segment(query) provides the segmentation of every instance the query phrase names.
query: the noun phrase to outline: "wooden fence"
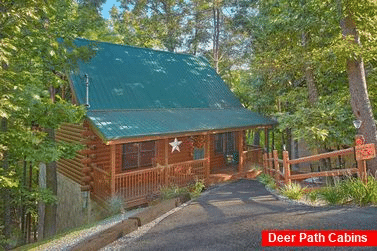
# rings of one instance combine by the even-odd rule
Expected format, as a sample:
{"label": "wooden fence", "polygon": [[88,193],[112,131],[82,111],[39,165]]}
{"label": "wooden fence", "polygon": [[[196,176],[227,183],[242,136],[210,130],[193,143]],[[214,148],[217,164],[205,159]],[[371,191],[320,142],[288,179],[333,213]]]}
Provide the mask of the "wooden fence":
{"label": "wooden fence", "polygon": [[[282,152],[283,159],[278,159],[278,152],[276,149],[271,153],[264,153],[263,161],[264,165],[264,172],[271,175],[275,178],[277,184],[280,184],[282,180],[284,184],[290,184],[292,180],[303,180],[308,178],[328,176],[338,176],[357,173],[360,178],[364,181],[366,181],[367,176],[365,160],[376,157],[374,144],[368,144],[364,145],[360,145],[352,148],[305,157],[290,160],[287,150]],[[292,174],[291,170],[291,166],[297,164],[322,160],[331,158],[332,157],[339,157],[350,156],[355,159],[357,164],[355,167],[332,170],[316,172],[312,172],[297,174]]]}

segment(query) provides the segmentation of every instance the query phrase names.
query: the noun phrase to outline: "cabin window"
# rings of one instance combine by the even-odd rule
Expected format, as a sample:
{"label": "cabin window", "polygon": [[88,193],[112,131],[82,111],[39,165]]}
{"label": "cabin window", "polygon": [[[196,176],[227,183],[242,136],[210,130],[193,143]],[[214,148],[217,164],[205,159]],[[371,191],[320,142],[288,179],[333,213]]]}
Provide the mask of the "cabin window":
{"label": "cabin window", "polygon": [[152,166],[152,162],[155,155],[156,150],[155,147],[155,141],[148,141],[146,142],[132,143],[124,144],[123,147],[123,169],[130,169],[142,167]]}
{"label": "cabin window", "polygon": [[204,147],[200,148],[196,148],[195,146],[194,150],[193,159],[195,160],[204,159],[204,155],[205,155],[204,151]]}
{"label": "cabin window", "polygon": [[217,134],[215,136],[215,152],[217,153],[228,154],[236,151],[235,142],[235,136],[234,132],[225,132],[227,133],[223,133]]}

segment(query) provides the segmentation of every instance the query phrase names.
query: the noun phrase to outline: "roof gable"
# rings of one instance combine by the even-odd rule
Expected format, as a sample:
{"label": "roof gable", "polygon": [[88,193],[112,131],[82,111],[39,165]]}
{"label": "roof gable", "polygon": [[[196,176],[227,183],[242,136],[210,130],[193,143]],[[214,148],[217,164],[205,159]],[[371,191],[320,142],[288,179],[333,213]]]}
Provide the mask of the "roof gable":
{"label": "roof gable", "polygon": [[71,79],[77,99],[79,104],[85,104],[86,95],[84,74],[89,74],[89,96],[90,110],[106,110],[161,109],[184,108],[204,108],[219,109],[235,107],[241,107],[240,103],[228,88],[224,82],[204,58],[190,55],[173,53],[142,48],[99,42],[95,42],[83,39],[76,39],[76,45],[81,46],[95,43],[94,47],[97,51],[96,55],[87,63],[83,62],[79,63],[79,72],[71,74]]}

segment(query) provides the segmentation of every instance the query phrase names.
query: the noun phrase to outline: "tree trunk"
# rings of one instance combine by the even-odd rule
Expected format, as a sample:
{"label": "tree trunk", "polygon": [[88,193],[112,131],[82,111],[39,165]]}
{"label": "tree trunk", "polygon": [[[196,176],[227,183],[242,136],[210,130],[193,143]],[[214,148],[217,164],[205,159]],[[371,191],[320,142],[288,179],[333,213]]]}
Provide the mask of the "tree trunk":
{"label": "tree trunk", "polygon": [[[44,239],[44,235],[45,213],[45,203],[41,202],[39,202],[38,207],[38,232],[38,241],[40,241]],[[44,163],[40,163],[39,168],[39,187],[43,189],[47,188],[46,187],[46,164]]]}
{"label": "tree trunk", "polygon": [[292,148],[292,132],[290,128],[286,128],[286,135],[287,139],[286,137],[287,143],[286,148],[289,154],[289,158],[292,159],[293,159]]}
{"label": "tree trunk", "polygon": [[309,101],[311,105],[313,105],[317,103],[318,99],[318,93],[317,88],[315,84],[314,76],[312,66],[311,68],[310,64],[307,64],[305,68],[305,75],[308,91],[309,97]]}
{"label": "tree trunk", "polygon": [[[4,209],[4,224],[3,233],[5,237],[5,239],[9,240],[11,236],[11,207],[10,202],[11,198],[10,195],[10,191],[8,188],[4,188],[2,193]],[[5,172],[6,174],[9,168],[8,157],[8,152],[4,151],[2,163],[2,167]],[[1,130],[5,133],[8,129],[8,122],[6,118],[2,118],[1,121]],[[9,244],[6,244],[5,248],[9,248]]]}
{"label": "tree trunk", "polygon": [[[346,63],[349,82],[349,88],[351,96],[351,104],[353,112],[356,118],[362,121],[362,124],[359,130],[364,137],[367,143],[372,143],[377,144],[376,126],[369,98],[368,96],[363,59],[351,54]],[[352,36],[355,43],[360,45],[360,40],[358,35],[357,28],[350,15],[349,15],[342,19],[340,24],[343,36]],[[367,162],[369,171],[374,175],[377,170],[377,157]]]}
{"label": "tree trunk", "polygon": [[[43,234],[43,238],[47,238],[55,235],[56,233],[57,206],[54,202],[53,204],[46,204],[44,210],[44,221]],[[52,191],[53,195],[57,196],[57,177],[56,162],[51,162],[46,165],[46,187]],[[48,137],[51,141],[55,141],[55,133],[53,128],[46,128],[46,132],[48,133]],[[55,101],[55,88],[51,86],[50,89],[50,97],[53,103]]]}
{"label": "tree trunk", "polygon": [[258,146],[260,146],[260,131],[261,130],[257,129],[254,134],[253,143],[253,145]]}
{"label": "tree trunk", "polygon": [[[297,139],[296,138],[293,142],[294,154],[294,159],[298,159],[299,157],[299,144]],[[299,170],[300,167],[298,162],[297,164],[293,165],[293,167],[295,170]]]}
{"label": "tree trunk", "polygon": [[[54,204],[46,204],[45,207],[44,217],[43,238],[45,239],[55,235],[56,233],[56,228],[57,210],[57,206],[54,202]],[[52,162],[47,164],[46,169],[46,185],[48,189],[50,189],[55,197],[57,194],[57,179],[56,162]],[[49,128],[45,130],[49,133],[48,134],[50,139],[55,139],[54,130]]]}
{"label": "tree trunk", "polygon": [[[310,62],[306,62],[304,68],[305,66],[305,78],[308,90],[309,97],[309,101],[311,105],[313,105],[317,103],[318,99],[318,93],[314,78],[313,67],[312,69],[311,64]],[[302,34],[302,46],[305,47],[307,46],[309,39],[308,34],[304,32]]]}
{"label": "tree trunk", "polygon": [[219,45],[220,25],[220,9],[217,0],[215,0],[213,4],[213,23],[214,27],[213,42],[213,54],[214,64],[214,68],[217,74],[219,71],[218,67],[219,61]]}

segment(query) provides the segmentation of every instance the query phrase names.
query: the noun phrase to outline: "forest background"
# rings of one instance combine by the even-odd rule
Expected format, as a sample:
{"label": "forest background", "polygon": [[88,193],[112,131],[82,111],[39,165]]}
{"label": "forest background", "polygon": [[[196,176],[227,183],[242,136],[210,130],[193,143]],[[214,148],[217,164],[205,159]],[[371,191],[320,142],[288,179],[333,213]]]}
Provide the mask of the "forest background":
{"label": "forest background", "polygon": [[[75,70],[78,60],[87,60],[95,53],[89,48],[76,48],[73,42],[75,38],[81,37],[94,40],[189,54],[206,57],[246,108],[276,118],[279,123],[274,129],[274,147],[281,150],[284,144],[293,156],[297,154],[297,141],[302,140],[315,152],[331,151],[352,145],[356,131],[352,123],[356,118],[362,121],[360,131],[369,143],[377,143],[374,108],[377,103],[377,1],[373,0],[253,0],[119,0],[119,6],[111,8],[109,20],[101,17],[101,9],[106,0],[29,0],[5,0],[0,3],[0,114],[1,118],[0,141],[0,188],[1,192],[0,215],[0,245],[7,249],[36,240],[38,217],[38,203],[44,202],[46,206],[44,233],[37,234],[46,238],[55,234],[54,224],[56,209],[54,205],[56,189],[56,161],[63,156],[70,158],[79,147],[54,141],[54,130],[63,122],[79,122],[85,114],[85,108],[71,104],[67,73]],[[47,178],[46,185],[40,184],[39,175],[41,165],[46,165]],[[248,139],[251,144],[261,143],[259,131],[254,131]],[[377,170],[377,164],[372,161],[368,167],[373,172]]]}

